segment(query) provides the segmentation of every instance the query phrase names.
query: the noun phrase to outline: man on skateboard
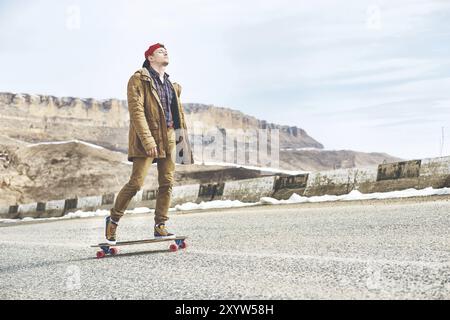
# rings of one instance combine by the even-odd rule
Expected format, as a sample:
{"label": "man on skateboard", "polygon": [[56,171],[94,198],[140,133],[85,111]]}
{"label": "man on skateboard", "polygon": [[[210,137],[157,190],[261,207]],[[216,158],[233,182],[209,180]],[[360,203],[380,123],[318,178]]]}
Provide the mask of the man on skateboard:
{"label": "man on skateboard", "polygon": [[127,92],[128,107],[130,115],[128,160],[133,162],[131,177],[118,194],[109,216],[105,220],[105,236],[108,244],[116,244],[116,233],[119,222],[131,200],[142,187],[149,168],[152,163],[157,163],[158,177],[158,192],[156,200],[154,234],[154,238],[175,238],[174,234],[168,231],[165,224],[168,219],[168,215],[174,179],[175,163],[186,164],[193,164],[193,156],[189,147],[184,112],[180,99],[181,85],[169,81],[169,76],[165,71],[169,63],[168,52],[163,44],[157,43],[149,47],[145,54],[145,61],[142,68],[135,72],[131,77],[128,83]]}

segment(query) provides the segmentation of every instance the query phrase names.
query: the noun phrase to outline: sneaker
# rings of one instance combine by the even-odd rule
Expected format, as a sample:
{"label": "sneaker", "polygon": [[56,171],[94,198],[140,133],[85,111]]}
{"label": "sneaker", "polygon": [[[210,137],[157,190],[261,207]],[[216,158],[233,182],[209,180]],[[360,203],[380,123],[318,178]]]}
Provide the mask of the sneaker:
{"label": "sneaker", "polygon": [[169,233],[166,228],[164,223],[160,223],[160,224],[155,225],[154,230],[154,237],[158,239],[165,238],[174,238],[176,237],[175,234]]}
{"label": "sneaker", "polygon": [[118,224],[118,223],[112,220],[110,216],[109,216],[105,218],[105,234],[106,242],[111,245],[115,245],[116,243],[116,231]]}

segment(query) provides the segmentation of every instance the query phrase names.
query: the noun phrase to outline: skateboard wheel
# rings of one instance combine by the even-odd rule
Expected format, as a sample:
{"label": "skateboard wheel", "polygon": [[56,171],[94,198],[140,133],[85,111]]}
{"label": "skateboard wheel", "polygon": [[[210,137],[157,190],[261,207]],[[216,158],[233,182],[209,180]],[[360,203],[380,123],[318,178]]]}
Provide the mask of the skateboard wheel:
{"label": "skateboard wheel", "polygon": [[102,251],[98,251],[96,255],[98,259],[104,258],[105,257],[105,253]]}
{"label": "skateboard wheel", "polygon": [[116,255],[118,253],[118,249],[116,248],[110,248],[110,254],[112,255]]}
{"label": "skateboard wheel", "polygon": [[185,241],[181,242],[181,244],[179,246],[179,248],[184,249],[186,249],[187,245]]}
{"label": "skateboard wheel", "polygon": [[171,244],[169,248],[170,251],[172,252],[176,252],[178,250],[178,246],[175,244]]}

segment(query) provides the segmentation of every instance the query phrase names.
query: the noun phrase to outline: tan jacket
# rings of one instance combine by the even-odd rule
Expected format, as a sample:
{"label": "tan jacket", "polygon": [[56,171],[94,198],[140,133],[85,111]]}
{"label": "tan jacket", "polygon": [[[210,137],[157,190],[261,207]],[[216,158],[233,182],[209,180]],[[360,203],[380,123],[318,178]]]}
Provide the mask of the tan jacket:
{"label": "tan jacket", "polygon": [[[135,157],[149,157],[145,152],[156,146],[158,151],[158,155],[153,162],[154,164],[158,158],[165,158],[168,153],[167,149],[168,145],[167,130],[164,111],[155,86],[147,68],[141,68],[132,75],[128,83],[127,92],[128,106],[130,117],[128,160],[131,161]],[[173,82],[173,87],[175,91],[177,110],[172,110],[174,118],[179,118],[180,129],[175,124],[177,143],[177,163],[184,164],[188,164],[193,163],[193,157],[188,138],[187,127],[185,121],[184,110],[181,103],[180,96],[182,88],[179,84]]]}

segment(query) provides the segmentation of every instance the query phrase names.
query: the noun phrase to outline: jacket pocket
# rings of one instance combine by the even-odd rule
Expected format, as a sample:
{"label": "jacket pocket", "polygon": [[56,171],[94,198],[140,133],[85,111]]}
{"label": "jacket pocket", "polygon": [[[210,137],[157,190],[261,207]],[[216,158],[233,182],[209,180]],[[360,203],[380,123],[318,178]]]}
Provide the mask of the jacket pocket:
{"label": "jacket pocket", "polygon": [[155,122],[150,122],[149,124],[149,128],[152,135],[156,143],[159,145],[160,134],[159,130],[159,124]]}
{"label": "jacket pocket", "polygon": [[159,123],[157,122],[149,122],[149,128],[152,129],[159,129]]}

